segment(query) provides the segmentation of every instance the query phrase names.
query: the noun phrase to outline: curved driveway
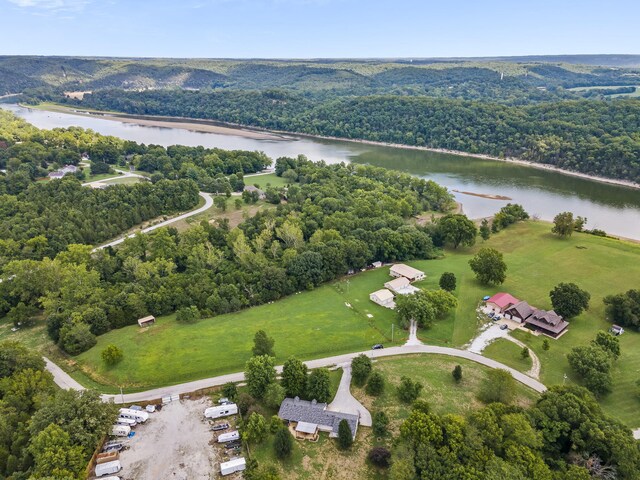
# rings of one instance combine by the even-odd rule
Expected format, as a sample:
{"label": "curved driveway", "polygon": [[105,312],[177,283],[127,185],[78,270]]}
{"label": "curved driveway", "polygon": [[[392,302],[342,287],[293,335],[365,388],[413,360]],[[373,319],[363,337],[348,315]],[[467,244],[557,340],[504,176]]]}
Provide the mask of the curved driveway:
{"label": "curved driveway", "polygon": [[[398,347],[394,347],[378,350],[370,350],[312,360],[305,362],[310,369],[330,366],[347,363],[360,354],[364,354],[372,358],[376,358],[412,354],[437,354],[466,359],[493,368],[499,368],[509,371],[516,380],[538,392],[543,392],[547,389],[542,383],[518,371],[496,361],[471,352],[452,348],[426,345],[405,345]],[[158,399],[164,396],[189,393],[198,390],[223,385],[228,382],[239,382],[244,381],[244,372],[234,373],[185,383],[177,385],[163,387],[136,393],[122,395],[101,395],[105,401],[113,401],[117,403],[133,403],[148,400]],[[62,388],[71,388],[76,389],[77,383],[70,376],[47,360],[47,369],[53,373],[57,384]],[[275,369],[280,373],[283,366],[279,366]],[[56,370],[52,370],[51,366],[55,366]]]}

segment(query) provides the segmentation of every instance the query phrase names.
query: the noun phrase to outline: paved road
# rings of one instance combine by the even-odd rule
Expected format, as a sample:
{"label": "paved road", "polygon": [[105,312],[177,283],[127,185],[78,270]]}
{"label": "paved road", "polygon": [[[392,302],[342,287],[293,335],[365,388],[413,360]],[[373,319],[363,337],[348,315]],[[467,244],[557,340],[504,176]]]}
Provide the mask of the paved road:
{"label": "paved road", "polygon": [[[542,383],[518,371],[496,361],[471,352],[452,348],[426,345],[406,345],[398,347],[393,347],[380,350],[370,350],[312,360],[305,362],[308,367],[312,369],[350,363],[353,358],[361,354],[365,354],[371,358],[376,358],[412,354],[437,354],[466,359],[493,368],[499,368],[509,371],[516,380],[538,392],[543,392],[547,389]],[[137,393],[121,395],[102,395],[104,401],[112,400],[118,403],[133,403],[146,400],[158,399],[164,396],[187,393],[202,389],[223,385],[228,382],[239,382],[244,381],[244,372],[239,372],[195,381],[172,386],[168,386]],[[49,362],[47,367],[54,375],[57,384],[63,388],[82,388],[77,382],[59,369],[59,372],[52,372]],[[282,370],[282,365],[275,368],[279,374]],[[67,378],[61,380],[60,375]]]}
{"label": "paved road", "polygon": [[328,405],[327,409],[335,412],[350,413],[359,415],[361,425],[371,427],[372,425],[372,418],[370,413],[358,400],[354,398],[350,391],[351,376],[351,366],[349,362],[338,366],[343,370],[342,378],[335,396],[332,402]]}
{"label": "paved road", "polygon": [[47,358],[43,357],[45,364],[45,368],[53,375],[55,383],[61,388],[66,390],[70,389],[75,390],[84,390],[85,388],[63,370],[58,366]]}
{"label": "paved road", "polygon": [[147,233],[162,227],[164,227],[178,221],[185,219],[203,212],[212,207],[213,203],[213,198],[209,193],[203,192],[199,192],[200,196],[205,199],[205,204],[199,208],[185,213],[141,230],[138,232],[127,235],[106,244],[96,247],[94,250],[103,249],[110,246],[114,246],[124,242],[126,238],[132,238],[138,233]]}

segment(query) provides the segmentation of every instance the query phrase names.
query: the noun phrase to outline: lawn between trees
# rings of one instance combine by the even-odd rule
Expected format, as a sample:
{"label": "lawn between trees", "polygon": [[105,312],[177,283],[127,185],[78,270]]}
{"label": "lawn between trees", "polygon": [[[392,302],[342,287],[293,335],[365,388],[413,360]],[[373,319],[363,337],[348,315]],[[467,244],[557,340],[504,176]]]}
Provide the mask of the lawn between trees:
{"label": "lawn between trees", "polygon": [[[80,366],[100,383],[125,386],[131,389],[152,388],[241,370],[249,355],[253,334],[261,328],[276,340],[277,363],[281,363],[291,354],[305,360],[367,349],[374,343],[390,345],[391,325],[397,323],[394,312],[369,302],[368,294],[380,288],[389,278],[387,267],[351,276],[308,292],[302,292],[272,304],[200,321],[193,325],[178,325],[172,316],[160,318],[155,326],[146,331],[134,326],[112,331],[100,337],[97,346],[77,357]],[[549,291],[560,282],[573,282],[591,293],[590,309],[571,321],[569,331],[558,340],[550,340],[550,351],[542,350],[542,338],[516,331],[515,336],[529,345],[541,360],[543,384],[563,384],[564,374],[568,374],[567,382],[577,381],[570,371],[565,355],[575,346],[587,344],[599,330],[606,330],[610,325],[605,319],[602,297],[625,291],[640,283],[640,246],[630,243],[578,233],[567,239],[560,239],[550,233],[550,223],[529,221],[511,226],[485,242],[481,240],[473,247],[446,251],[442,259],[407,263],[426,272],[428,278],[416,284],[420,288],[437,289],[440,275],[446,271],[455,273],[458,283],[456,291],[458,306],[430,329],[417,332],[425,343],[461,347],[475,335],[478,327],[475,309],[483,295],[506,291],[540,308],[550,308]],[[635,382],[640,376],[640,334],[628,330],[621,338],[622,355],[613,368],[613,392],[600,400],[610,414],[634,427],[640,401],[635,394]],[[478,284],[467,262],[482,246],[489,246],[503,252],[508,267],[506,283],[498,287],[486,287]],[[111,342],[124,350],[124,361],[109,370],[100,357],[101,351]],[[402,343],[407,333],[395,328],[395,343]]]}

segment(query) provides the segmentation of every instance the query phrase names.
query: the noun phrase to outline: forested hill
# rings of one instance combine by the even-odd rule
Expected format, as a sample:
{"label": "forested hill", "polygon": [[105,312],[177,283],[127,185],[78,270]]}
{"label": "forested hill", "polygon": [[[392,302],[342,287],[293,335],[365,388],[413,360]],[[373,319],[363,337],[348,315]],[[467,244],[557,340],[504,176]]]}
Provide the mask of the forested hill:
{"label": "forested hill", "polygon": [[213,92],[169,91],[127,92],[114,89],[85,96],[82,105],[93,108],[115,110],[136,114],[182,116],[213,119],[222,121],[309,134],[378,141],[456,150],[473,153],[482,153],[500,157],[516,157],[584,173],[640,182],[640,102],[633,99],[610,101],[566,101],[519,106],[438,98],[397,96],[340,97],[328,100],[310,99],[304,96],[285,92]]}

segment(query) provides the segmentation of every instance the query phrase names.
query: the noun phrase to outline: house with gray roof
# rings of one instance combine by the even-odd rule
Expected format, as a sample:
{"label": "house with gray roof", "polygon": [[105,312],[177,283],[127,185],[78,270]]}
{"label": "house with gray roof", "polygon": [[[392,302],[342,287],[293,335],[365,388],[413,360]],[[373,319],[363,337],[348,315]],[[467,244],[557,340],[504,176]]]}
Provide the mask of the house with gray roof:
{"label": "house with gray roof", "polygon": [[289,422],[297,422],[298,425],[302,424],[302,432],[311,434],[313,430],[328,432],[330,438],[337,438],[338,434],[338,427],[341,420],[346,420],[355,439],[359,421],[358,415],[351,414],[327,410],[327,404],[318,402],[314,400],[309,401],[296,398],[285,398],[282,403],[278,413],[278,417]]}

